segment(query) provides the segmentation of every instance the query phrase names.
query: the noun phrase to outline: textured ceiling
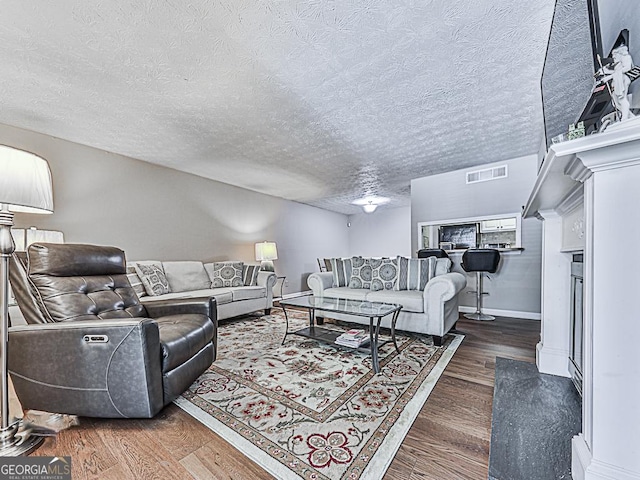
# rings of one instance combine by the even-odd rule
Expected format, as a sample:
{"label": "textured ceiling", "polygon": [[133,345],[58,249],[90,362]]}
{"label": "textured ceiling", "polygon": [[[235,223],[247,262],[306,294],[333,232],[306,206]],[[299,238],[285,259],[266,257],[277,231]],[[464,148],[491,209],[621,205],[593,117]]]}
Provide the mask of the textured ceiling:
{"label": "textured ceiling", "polygon": [[51,2],[3,0],[0,21],[0,123],[5,123],[273,195],[344,213],[361,211],[349,202],[368,193],[391,198],[390,206],[409,205],[410,179],[537,152],[541,141],[542,109],[540,82],[554,6],[554,0],[524,2],[512,0],[402,1],[357,0],[260,1],[250,0],[129,0],[125,2],[87,0]]}
{"label": "textured ceiling", "polygon": [[558,0],[556,6],[549,38],[547,53],[542,76],[542,92],[547,144],[551,143],[551,138],[568,130],[568,125],[577,120],[589,99],[594,82],[593,74],[595,70],[593,61],[587,4],[585,0]]}

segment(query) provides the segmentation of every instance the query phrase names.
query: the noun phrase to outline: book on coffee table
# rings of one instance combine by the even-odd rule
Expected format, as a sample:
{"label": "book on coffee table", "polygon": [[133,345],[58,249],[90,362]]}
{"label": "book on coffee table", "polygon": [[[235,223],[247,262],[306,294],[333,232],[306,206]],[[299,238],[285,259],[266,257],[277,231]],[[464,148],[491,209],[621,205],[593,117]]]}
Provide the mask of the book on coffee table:
{"label": "book on coffee table", "polygon": [[342,334],[336,338],[335,343],[339,345],[348,347],[357,348],[369,342],[369,337],[368,332],[361,330],[353,329],[355,330],[350,330]]}

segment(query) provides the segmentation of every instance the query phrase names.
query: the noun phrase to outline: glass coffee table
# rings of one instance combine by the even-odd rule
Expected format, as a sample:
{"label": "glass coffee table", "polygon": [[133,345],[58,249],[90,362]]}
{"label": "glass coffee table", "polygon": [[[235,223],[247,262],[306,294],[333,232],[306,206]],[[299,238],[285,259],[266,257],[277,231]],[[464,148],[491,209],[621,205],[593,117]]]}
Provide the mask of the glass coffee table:
{"label": "glass coffee table", "polygon": [[[332,344],[337,347],[350,348],[335,344],[335,339],[344,332],[321,327],[315,325],[315,311],[339,313],[369,318],[369,345],[353,348],[365,352],[371,352],[372,364],[375,374],[379,373],[378,348],[388,342],[378,343],[379,331],[382,318],[388,315],[392,315],[391,324],[391,341],[399,354],[399,350],[395,335],[395,325],[402,305],[355,300],[308,296],[285,299],[278,302],[284,311],[286,322],[286,329],[282,343],[284,343],[288,334],[293,334]],[[289,331],[289,322],[287,312],[287,307],[306,308],[309,313],[309,327],[295,331]]]}

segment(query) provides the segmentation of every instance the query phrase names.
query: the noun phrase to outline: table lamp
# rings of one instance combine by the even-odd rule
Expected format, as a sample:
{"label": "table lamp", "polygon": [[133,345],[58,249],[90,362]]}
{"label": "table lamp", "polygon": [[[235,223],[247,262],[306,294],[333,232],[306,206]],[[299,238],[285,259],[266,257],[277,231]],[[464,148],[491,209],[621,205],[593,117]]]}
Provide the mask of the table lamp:
{"label": "table lamp", "polygon": [[9,301],[8,286],[9,260],[15,250],[15,246],[11,233],[13,224],[14,212],[35,213],[53,213],[52,185],[51,176],[48,164],[45,160],[31,153],[0,144],[0,351],[0,456],[7,457],[26,454],[37,448],[43,439],[39,437],[17,434],[20,426],[20,420],[9,421],[9,400],[7,355],[8,329],[8,305]]}
{"label": "table lamp", "polygon": [[255,252],[256,260],[261,262],[261,270],[274,272],[275,270],[273,260],[278,260],[276,242],[266,242],[255,243]]}

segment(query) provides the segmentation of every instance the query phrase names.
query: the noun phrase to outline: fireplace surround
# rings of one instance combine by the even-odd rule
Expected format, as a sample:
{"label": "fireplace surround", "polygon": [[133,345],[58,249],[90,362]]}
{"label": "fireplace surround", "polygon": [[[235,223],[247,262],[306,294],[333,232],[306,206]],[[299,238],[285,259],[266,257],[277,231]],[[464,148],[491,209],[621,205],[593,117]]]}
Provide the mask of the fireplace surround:
{"label": "fireplace surround", "polygon": [[543,220],[542,299],[541,340],[537,347],[537,363],[539,372],[571,377],[568,369],[571,340],[571,261],[575,248],[565,246],[566,220],[576,212],[583,212],[582,228],[584,249],[583,280],[583,397],[582,432],[572,439],[572,475],[574,480],[597,479],[640,480],[640,411],[637,400],[640,396],[640,360],[637,352],[640,339],[640,324],[637,320],[637,272],[640,268],[640,261],[623,248],[612,248],[622,237],[632,243],[640,241],[640,230],[635,220],[640,203],[640,190],[637,186],[640,175],[640,118],[635,118],[608,128],[605,132],[553,145],[545,157],[529,200],[523,211],[523,218],[535,216]]}

